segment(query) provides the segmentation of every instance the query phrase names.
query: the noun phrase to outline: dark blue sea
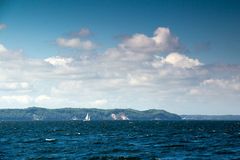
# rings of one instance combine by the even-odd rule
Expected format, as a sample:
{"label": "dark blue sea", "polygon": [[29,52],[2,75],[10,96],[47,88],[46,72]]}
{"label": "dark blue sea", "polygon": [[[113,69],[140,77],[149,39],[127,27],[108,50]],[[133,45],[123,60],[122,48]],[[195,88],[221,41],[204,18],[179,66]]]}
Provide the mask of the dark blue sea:
{"label": "dark blue sea", "polygon": [[179,159],[211,159],[215,160],[228,159],[240,159],[240,121],[92,121],[88,122],[74,121],[55,122],[41,121],[27,122],[0,122],[0,160],[9,159],[79,159],[121,159],[119,160],[127,159],[131,160],[138,159],[168,160]]}

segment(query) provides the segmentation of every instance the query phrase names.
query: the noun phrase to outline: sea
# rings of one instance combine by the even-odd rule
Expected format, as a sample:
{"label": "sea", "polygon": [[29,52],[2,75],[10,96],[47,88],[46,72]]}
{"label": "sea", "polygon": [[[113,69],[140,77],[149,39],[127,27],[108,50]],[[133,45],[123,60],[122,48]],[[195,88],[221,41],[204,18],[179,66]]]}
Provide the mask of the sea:
{"label": "sea", "polygon": [[198,159],[226,160],[230,159],[235,160],[240,159],[240,121],[90,121],[86,122],[80,121],[45,121],[7,122],[0,122],[0,159],[3,160],[15,159],[19,160],[48,159],[54,159],[58,160],[65,159],[102,160],[114,159],[119,160],[136,160],[140,159],[153,160],[164,160],[187,159],[185,160]]}

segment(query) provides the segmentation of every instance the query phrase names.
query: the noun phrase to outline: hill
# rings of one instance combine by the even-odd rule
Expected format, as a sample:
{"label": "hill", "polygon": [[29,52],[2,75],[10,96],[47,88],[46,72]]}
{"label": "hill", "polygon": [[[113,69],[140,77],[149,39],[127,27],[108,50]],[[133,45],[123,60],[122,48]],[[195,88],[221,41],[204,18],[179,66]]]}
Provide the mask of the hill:
{"label": "hill", "polygon": [[21,109],[0,109],[0,121],[26,121],[39,120],[54,121],[77,120],[83,120],[87,114],[91,117],[91,120],[181,120],[181,117],[175,114],[162,110],[157,110],[153,109],[149,110],[141,111],[130,109],[110,109],[104,110],[106,109],[84,108],[70,108],[54,109],[50,109],[35,107],[29,107],[31,108]]}

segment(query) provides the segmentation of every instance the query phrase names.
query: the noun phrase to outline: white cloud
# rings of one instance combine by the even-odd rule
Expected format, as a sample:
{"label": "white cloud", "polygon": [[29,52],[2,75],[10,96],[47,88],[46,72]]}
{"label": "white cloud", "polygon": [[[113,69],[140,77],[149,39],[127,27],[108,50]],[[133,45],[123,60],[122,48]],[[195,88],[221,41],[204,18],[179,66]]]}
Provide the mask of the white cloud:
{"label": "white cloud", "polygon": [[162,61],[168,64],[171,64],[176,67],[185,68],[191,68],[202,65],[202,63],[200,63],[198,59],[192,59],[184,55],[180,54],[176,52],[172,53],[171,53]]}
{"label": "white cloud", "polygon": [[155,51],[156,48],[154,48],[155,42],[154,40],[150,38],[143,34],[136,34],[134,35],[130,38],[125,40],[120,46],[123,48],[124,48],[134,51],[146,52],[150,52]]}
{"label": "white cloud", "polygon": [[134,75],[128,74],[128,83],[132,86],[147,86],[151,84],[151,80],[154,78],[152,77],[154,76],[145,74],[139,75]]}
{"label": "white cloud", "polygon": [[7,26],[6,24],[5,24],[0,24],[0,30],[2,30],[8,27]]}
{"label": "white cloud", "polygon": [[138,33],[126,39],[116,47],[107,49],[104,54],[105,58],[112,59],[110,60],[127,61],[135,61],[133,62],[146,61],[153,60],[155,55],[160,55],[164,52],[178,51],[182,48],[179,41],[177,37],[173,36],[168,28],[160,27],[158,28],[157,28],[152,37],[146,36],[148,35]]}
{"label": "white cloud", "polygon": [[149,37],[143,34],[136,34],[129,38],[125,40],[124,41],[123,43],[118,46],[121,48],[122,48],[136,52],[152,53],[161,52],[171,51],[175,51],[180,49],[180,45],[179,41],[177,37],[173,36],[168,28],[160,27],[158,28],[157,28],[152,37]]}
{"label": "white cloud", "polygon": [[32,98],[30,96],[26,95],[13,95],[9,96],[0,96],[0,101],[2,102],[6,102],[6,104],[9,104],[7,105],[11,104],[16,106],[20,104],[29,104],[31,102]]}
{"label": "white cloud", "polygon": [[57,56],[53,57],[50,57],[45,59],[44,61],[49,63],[55,66],[66,66],[66,65],[71,63],[72,61],[73,63],[73,58],[68,58]]}
{"label": "white cloud", "polygon": [[7,52],[7,50],[3,44],[0,44],[0,54],[3,52]]}
{"label": "white cloud", "polygon": [[76,80],[69,80],[61,82],[60,82],[58,86],[59,89],[65,91],[69,90],[70,91],[77,90],[78,92],[81,88],[83,84],[82,85],[82,81]]}
{"label": "white cloud", "polygon": [[212,99],[219,99],[219,97],[223,97],[237,95],[237,93],[240,93],[240,77],[229,77],[226,79],[222,79],[212,78],[203,80],[200,84],[191,88],[190,89],[188,93],[189,95],[203,97],[212,97]]}
{"label": "white cloud", "polygon": [[40,104],[44,102],[46,102],[52,99],[50,98],[52,97],[50,97],[46,95],[41,95],[37,97],[36,96],[35,101],[36,103]]}
{"label": "white cloud", "polygon": [[203,86],[212,87],[218,87],[216,88],[231,90],[236,91],[240,91],[240,77],[233,77],[235,78],[227,79],[209,79],[205,80],[201,83]]}
{"label": "white cloud", "polygon": [[124,48],[109,48],[111,49],[107,49],[104,54],[102,58],[114,61],[122,61],[131,62],[136,61],[134,62],[143,61],[149,59],[149,56],[151,55],[144,53],[138,52],[122,49]]}
{"label": "white cloud", "polygon": [[92,106],[97,107],[106,105],[108,102],[106,99],[97,99],[99,100],[95,100],[95,101],[90,103]]}
{"label": "white cloud", "polygon": [[22,55],[22,50],[14,51],[12,51],[8,49],[2,44],[0,42],[0,61],[2,61],[8,59],[18,59],[22,57],[21,53]]}
{"label": "white cloud", "polygon": [[197,88],[192,88],[191,90],[190,88],[189,94],[192,95],[202,95],[203,94],[202,91]]}
{"label": "white cloud", "polygon": [[180,47],[179,41],[177,37],[174,37],[171,33],[169,28],[160,27],[154,32],[154,36],[153,38],[155,41],[159,49],[162,51],[168,50],[169,51],[174,50],[179,48],[177,47]]}
{"label": "white cloud", "polygon": [[[201,61],[182,52],[177,52],[179,45],[179,39],[173,36],[168,28],[158,28],[152,37],[142,34],[135,34],[115,47],[106,49],[106,51],[95,54],[83,54],[78,50],[73,53],[79,52],[81,54],[75,55],[71,54],[71,49],[69,56],[54,56],[43,59],[37,58],[30,58],[23,56],[21,52],[17,52],[0,45],[0,106],[18,106],[40,105],[44,107],[106,107],[110,108],[123,107],[133,107],[138,106],[142,109],[152,108],[154,106],[165,106],[172,110],[179,109],[185,105],[192,106],[188,101],[193,97],[204,97],[201,95],[214,95],[212,92],[223,93],[237,97],[239,92],[239,86],[240,66],[228,65],[216,66],[218,65],[204,65]],[[84,41],[78,40],[64,39],[60,42],[67,47],[74,48]],[[7,93],[12,95],[7,95],[5,90],[9,90]],[[234,74],[235,78],[231,78]],[[181,101],[182,104],[177,103]],[[210,94],[209,90],[212,90]]]}
{"label": "white cloud", "polygon": [[95,48],[96,46],[92,41],[88,40],[80,40],[80,38],[73,38],[69,39],[63,38],[58,38],[56,41],[57,44],[62,47],[70,48],[74,48],[86,50],[91,50]]}
{"label": "white cloud", "polygon": [[203,65],[198,59],[194,59],[190,58],[185,55],[175,52],[173,53],[171,53],[164,58],[162,57],[157,57],[157,59],[153,61],[152,66],[156,68],[162,67],[163,66],[167,64],[171,65],[175,67],[182,68],[191,68]]}
{"label": "white cloud", "polygon": [[81,42],[79,38],[66,39],[64,38],[58,38],[56,41],[59,46],[73,48],[79,48],[77,47],[81,46]]}
{"label": "white cloud", "polygon": [[3,90],[22,90],[29,89],[30,85],[26,82],[0,82],[0,89]]}

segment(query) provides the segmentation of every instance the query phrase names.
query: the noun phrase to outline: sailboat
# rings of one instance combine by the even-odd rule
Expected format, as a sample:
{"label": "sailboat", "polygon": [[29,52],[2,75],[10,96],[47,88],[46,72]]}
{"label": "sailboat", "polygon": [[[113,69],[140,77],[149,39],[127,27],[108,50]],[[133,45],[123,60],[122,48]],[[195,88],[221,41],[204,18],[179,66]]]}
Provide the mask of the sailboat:
{"label": "sailboat", "polygon": [[84,120],[82,121],[90,121],[90,115],[89,117],[88,112]]}

